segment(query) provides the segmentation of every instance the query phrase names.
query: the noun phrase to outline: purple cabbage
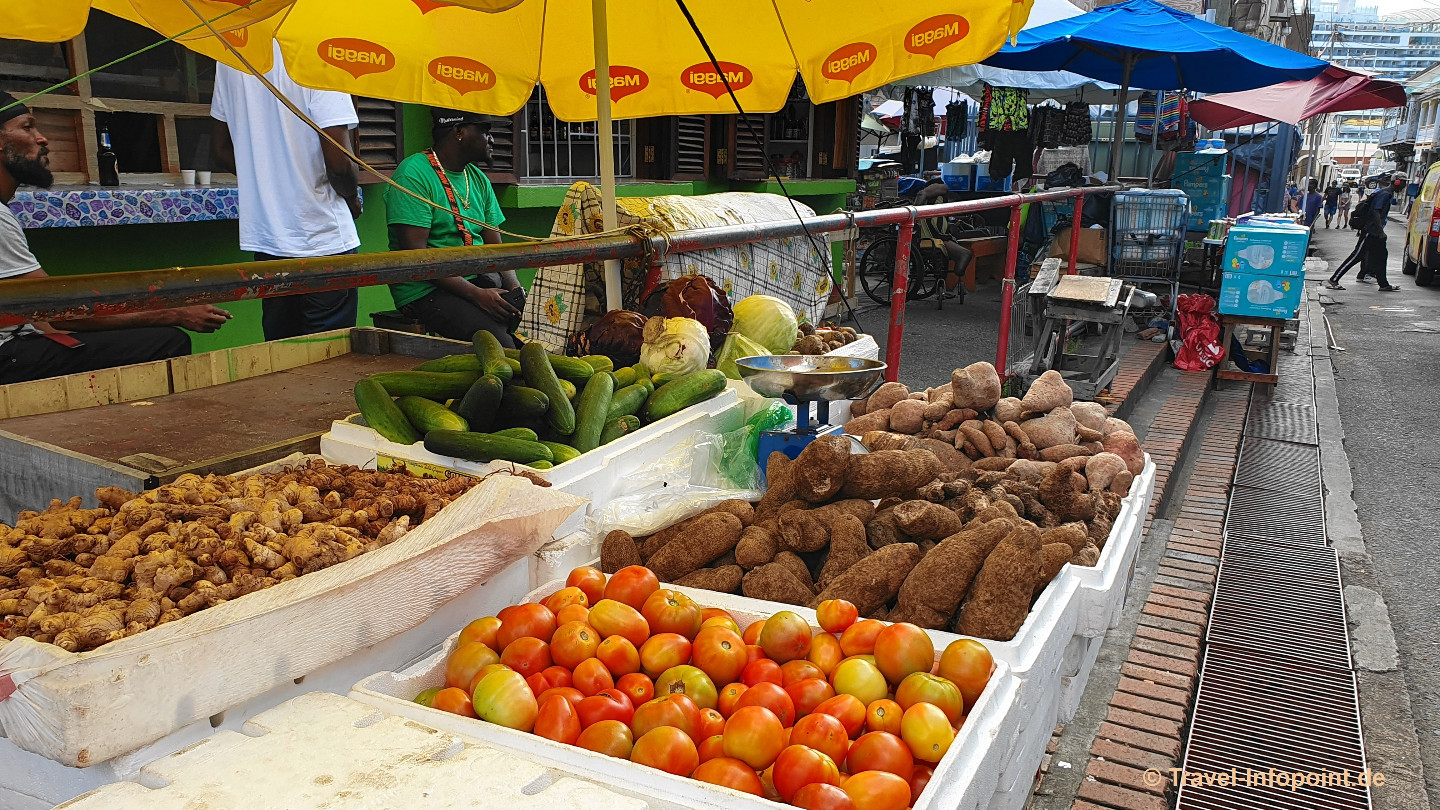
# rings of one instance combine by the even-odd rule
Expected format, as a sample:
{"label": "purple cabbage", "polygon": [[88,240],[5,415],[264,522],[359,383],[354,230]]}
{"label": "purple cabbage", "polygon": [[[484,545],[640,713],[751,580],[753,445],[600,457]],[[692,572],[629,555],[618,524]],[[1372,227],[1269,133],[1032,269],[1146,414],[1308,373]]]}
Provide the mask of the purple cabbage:
{"label": "purple cabbage", "polygon": [[734,319],[733,311],[726,293],[707,277],[699,274],[691,274],[673,280],[657,287],[645,300],[641,309],[646,315],[655,316],[692,318],[705,326],[710,339],[712,352],[718,351],[732,327]]}

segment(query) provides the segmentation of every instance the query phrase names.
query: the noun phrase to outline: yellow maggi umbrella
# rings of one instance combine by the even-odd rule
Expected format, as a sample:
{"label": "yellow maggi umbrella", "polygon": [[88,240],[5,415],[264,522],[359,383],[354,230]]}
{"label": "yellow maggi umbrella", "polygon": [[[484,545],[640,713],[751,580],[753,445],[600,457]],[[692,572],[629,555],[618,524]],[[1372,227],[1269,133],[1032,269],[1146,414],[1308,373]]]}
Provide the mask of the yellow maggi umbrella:
{"label": "yellow maggi umbrella", "polygon": [[[289,75],[302,85],[366,96],[510,116],[524,105],[539,81],[556,116],[567,121],[598,120],[606,228],[614,228],[614,187],[610,119],[737,112],[775,112],[784,105],[798,72],[816,104],[841,99],[912,75],[982,61],[1024,24],[1033,0],[687,0],[594,0],[52,0],[46,4],[11,4],[0,23],[0,37],[59,42],[81,32],[90,6],[133,20],[237,68],[268,69],[273,41],[278,41]],[[705,37],[710,54],[695,35],[686,10]]]}

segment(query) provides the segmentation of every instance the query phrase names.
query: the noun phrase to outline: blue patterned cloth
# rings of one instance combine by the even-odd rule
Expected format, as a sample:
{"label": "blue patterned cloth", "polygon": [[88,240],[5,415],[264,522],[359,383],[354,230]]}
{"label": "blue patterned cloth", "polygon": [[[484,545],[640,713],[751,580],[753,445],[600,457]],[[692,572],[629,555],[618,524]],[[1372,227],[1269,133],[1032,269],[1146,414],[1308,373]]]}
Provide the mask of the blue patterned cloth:
{"label": "blue patterned cloth", "polygon": [[8,205],[24,228],[79,227],[131,224],[169,223],[238,219],[238,190],[235,186],[130,187],[98,187],[19,191]]}

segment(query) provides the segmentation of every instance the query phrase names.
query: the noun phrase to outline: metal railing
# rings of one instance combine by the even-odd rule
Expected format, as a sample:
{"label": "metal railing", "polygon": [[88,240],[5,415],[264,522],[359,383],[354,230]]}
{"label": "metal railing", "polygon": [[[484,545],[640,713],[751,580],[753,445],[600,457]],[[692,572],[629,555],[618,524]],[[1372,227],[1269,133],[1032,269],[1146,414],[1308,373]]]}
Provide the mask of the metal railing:
{"label": "metal railing", "polygon": [[[1118,185],[1104,186],[1012,194],[970,201],[841,213],[768,222],[689,230],[666,235],[633,232],[490,245],[226,264],[199,267],[7,280],[0,303],[0,328],[33,321],[97,317],[208,303],[219,303],[537,267],[646,257],[653,262],[671,254],[868,227],[899,226],[886,356],[888,380],[897,379],[903,335],[910,246],[916,221],[1004,208],[1011,209],[996,366],[1002,375],[1005,371],[1020,238],[1022,204],[1072,199],[1077,223],[1085,194],[1118,190]],[[1080,229],[1071,232],[1069,273],[1074,273]]]}

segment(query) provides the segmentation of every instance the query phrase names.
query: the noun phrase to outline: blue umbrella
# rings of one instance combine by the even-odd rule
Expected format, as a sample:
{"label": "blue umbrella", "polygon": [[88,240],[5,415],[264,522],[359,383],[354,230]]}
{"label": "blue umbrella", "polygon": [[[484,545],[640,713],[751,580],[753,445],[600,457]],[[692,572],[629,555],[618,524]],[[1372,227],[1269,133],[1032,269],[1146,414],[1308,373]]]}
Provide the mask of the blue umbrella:
{"label": "blue umbrella", "polygon": [[[1230,92],[1253,89],[1293,80],[1308,80],[1323,71],[1329,63],[1208,22],[1151,0],[1129,0],[1081,15],[1019,32],[1015,45],[1007,45],[982,63],[993,67],[1036,71],[1062,70],[1121,85],[1122,97],[1132,87],[1154,90],[1186,89],[1206,93]],[[1118,174],[1119,149],[1112,150],[1112,175]],[[1124,132],[1125,109],[1122,105],[1117,123],[1117,134]]]}

